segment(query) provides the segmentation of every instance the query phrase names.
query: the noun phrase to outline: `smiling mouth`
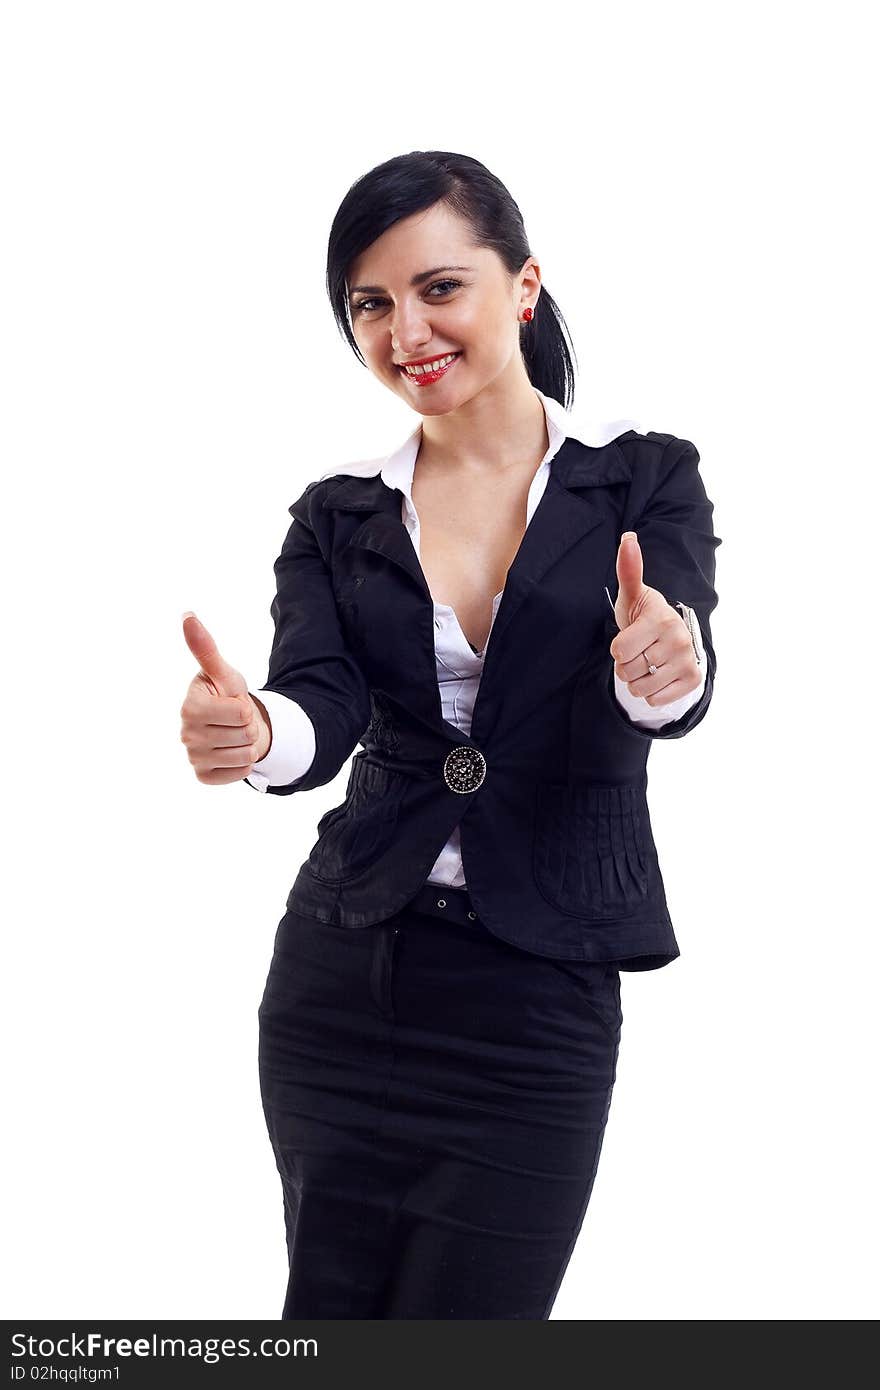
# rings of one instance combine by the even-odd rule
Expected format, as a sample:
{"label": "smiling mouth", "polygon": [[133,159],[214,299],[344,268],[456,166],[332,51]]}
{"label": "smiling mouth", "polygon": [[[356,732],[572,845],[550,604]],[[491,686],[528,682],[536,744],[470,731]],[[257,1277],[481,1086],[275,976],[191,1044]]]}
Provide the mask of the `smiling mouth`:
{"label": "smiling mouth", "polygon": [[399,365],[397,369],[406,377],[420,384],[427,384],[440,378],[461,355],[461,351],[444,355],[426,363],[417,365]]}

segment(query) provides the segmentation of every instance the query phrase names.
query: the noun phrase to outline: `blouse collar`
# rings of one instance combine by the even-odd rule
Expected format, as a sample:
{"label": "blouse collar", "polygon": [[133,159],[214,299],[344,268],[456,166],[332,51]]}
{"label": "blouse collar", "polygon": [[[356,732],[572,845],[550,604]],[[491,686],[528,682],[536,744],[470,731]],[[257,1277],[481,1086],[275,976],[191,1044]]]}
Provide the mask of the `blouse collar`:
{"label": "blouse collar", "polygon": [[[581,416],[576,418],[552,397],[548,397],[537,388],[533,388],[544,409],[548,433],[548,448],[536,473],[536,481],[544,467],[549,469],[551,462],[567,438],[574,438],[589,446],[601,447],[632,428],[642,433],[642,428],[637,422],[626,420],[607,422],[590,421]],[[399,489],[412,507],[412,486],[415,464],[421,442],[422,425],[421,420],[404,442],[382,461],[378,470],[384,483],[391,489]]]}

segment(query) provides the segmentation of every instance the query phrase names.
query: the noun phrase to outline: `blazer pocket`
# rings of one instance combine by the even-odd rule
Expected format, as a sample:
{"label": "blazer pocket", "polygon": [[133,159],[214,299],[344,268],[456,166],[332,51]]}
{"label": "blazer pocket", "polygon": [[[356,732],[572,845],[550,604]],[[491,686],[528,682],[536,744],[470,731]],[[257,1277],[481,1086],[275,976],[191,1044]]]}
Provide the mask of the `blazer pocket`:
{"label": "blazer pocket", "polygon": [[353,761],[345,802],[325,814],[318,823],[318,838],[309,856],[308,865],[314,877],[326,883],[339,883],[355,876],[390,847],[395,835],[400,808],[408,783],[406,776],[392,771],[360,754]]}
{"label": "blazer pocket", "polygon": [[537,785],[533,869],[538,888],[550,903],[566,913],[589,918],[618,918],[637,911],[649,894],[649,868],[654,849],[641,789],[628,784],[568,783]]}

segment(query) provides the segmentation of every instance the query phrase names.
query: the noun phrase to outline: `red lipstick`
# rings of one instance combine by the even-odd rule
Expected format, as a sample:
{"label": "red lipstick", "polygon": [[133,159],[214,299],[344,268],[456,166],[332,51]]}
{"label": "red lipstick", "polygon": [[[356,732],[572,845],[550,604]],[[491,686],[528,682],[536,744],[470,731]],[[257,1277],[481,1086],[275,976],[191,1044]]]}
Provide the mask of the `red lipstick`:
{"label": "red lipstick", "polygon": [[[462,354],[458,352],[451,362],[442,367],[438,371],[414,375],[406,371],[404,366],[399,366],[398,369],[407,381],[419,387],[430,385],[440,380],[455,364]],[[424,359],[430,361],[436,360],[436,358]],[[419,365],[414,362],[407,365]]]}

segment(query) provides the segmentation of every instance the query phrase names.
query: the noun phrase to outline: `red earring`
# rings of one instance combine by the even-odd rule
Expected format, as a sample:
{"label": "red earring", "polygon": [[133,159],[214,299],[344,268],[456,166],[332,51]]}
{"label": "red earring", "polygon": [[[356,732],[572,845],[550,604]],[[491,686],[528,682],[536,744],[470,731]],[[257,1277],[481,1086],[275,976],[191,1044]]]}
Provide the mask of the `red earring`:
{"label": "red earring", "polygon": [[530,307],[526,307],[523,312],[523,320],[526,322],[532,322],[534,310]]}

